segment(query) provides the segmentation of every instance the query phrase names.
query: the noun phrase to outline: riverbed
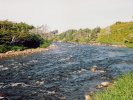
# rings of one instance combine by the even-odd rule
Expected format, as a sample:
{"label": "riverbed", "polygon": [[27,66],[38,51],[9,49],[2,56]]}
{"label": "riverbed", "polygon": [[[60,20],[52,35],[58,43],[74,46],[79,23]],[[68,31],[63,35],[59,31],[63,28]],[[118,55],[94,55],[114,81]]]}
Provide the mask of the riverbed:
{"label": "riverbed", "polygon": [[[0,60],[0,95],[4,95],[6,97],[10,100],[59,100],[63,99],[72,100],[84,100],[84,96],[90,92],[93,91],[98,91],[95,86],[97,85],[104,81],[111,81],[116,77],[122,74],[129,72],[133,70],[133,49],[125,48],[120,48],[105,46],[96,46],[82,45],[74,43],[59,43],[52,43],[59,48],[54,48],[47,51],[36,53],[37,54],[19,56]],[[105,72],[96,72],[94,73],[89,70],[94,66],[97,66],[98,69],[103,71]]]}

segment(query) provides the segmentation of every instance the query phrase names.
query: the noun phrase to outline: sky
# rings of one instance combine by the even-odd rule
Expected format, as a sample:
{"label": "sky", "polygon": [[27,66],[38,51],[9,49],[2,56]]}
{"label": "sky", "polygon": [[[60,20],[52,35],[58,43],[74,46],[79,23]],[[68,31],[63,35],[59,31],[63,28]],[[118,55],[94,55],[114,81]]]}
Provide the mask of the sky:
{"label": "sky", "polygon": [[18,22],[25,22],[32,25],[37,26],[46,25],[46,23],[49,27],[51,31],[52,30],[58,29],[60,32],[65,31],[68,29],[90,28],[94,28],[98,26],[103,27],[105,27],[116,22],[117,21],[132,21],[133,19],[133,0],[0,0],[0,20],[4,20],[9,19],[7,20]]}

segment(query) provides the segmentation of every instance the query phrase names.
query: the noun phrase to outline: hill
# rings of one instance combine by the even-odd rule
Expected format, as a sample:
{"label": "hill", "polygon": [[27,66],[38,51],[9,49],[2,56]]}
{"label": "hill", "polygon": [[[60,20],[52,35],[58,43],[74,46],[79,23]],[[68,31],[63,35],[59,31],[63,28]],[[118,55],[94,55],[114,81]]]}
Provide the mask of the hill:
{"label": "hill", "polygon": [[103,29],[102,28],[98,36],[97,41],[102,43],[113,44],[123,44],[129,47],[133,47],[133,22],[116,22],[116,23],[110,26]]}

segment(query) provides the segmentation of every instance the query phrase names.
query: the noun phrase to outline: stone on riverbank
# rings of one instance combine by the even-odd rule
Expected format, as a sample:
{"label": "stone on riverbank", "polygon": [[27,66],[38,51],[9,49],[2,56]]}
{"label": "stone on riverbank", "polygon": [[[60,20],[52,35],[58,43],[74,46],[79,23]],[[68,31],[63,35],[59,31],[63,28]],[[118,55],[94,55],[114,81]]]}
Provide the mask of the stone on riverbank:
{"label": "stone on riverbank", "polygon": [[92,100],[90,95],[85,95],[85,100]]}
{"label": "stone on riverbank", "polygon": [[96,86],[96,89],[102,89],[102,88],[110,86],[112,84],[109,82],[102,82],[101,84]]}
{"label": "stone on riverbank", "polygon": [[105,87],[107,87],[112,83],[108,82],[102,82],[101,85]]}
{"label": "stone on riverbank", "polygon": [[102,85],[98,85],[97,84],[96,89],[102,89],[104,87]]}

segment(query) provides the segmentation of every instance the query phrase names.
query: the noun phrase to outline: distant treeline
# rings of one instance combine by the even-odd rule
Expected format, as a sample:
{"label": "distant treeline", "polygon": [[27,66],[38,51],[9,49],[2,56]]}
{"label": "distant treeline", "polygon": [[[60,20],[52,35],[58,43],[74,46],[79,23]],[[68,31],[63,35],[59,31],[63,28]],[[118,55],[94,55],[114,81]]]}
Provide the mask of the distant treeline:
{"label": "distant treeline", "polygon": [[97,41],[96,40],[98,35],[101,29],[100,27],[97,27],[93,29],[92,30],[88,28],[84,29],[74,30],[76,29],[71,29],[67,31],[55,36],[53,39],[55,41],[70,42],[86,43]]}
{"label": "distant treeline", "polygon": [[116,22],[116,23],[112,25],[102,29],[99,27],[92,29],[92,30],[88,28],[84,29],[80,29],[78,30],[72,29],[55,36],[53,39],[54,41],[71,42],[86,43],[99,42],[97,43],[111,44],[126,45],[128,47],[133,47],[133,22]]}
{"label": "distant treeline", "polygon": [[22,23],[16,23],[6,20],[4,21],[0,21],[0,52],[5,52],[11,50],[23,50],[29,48],[45,47],[47,47],[50,43],[48,40],[44,40],[40,35],[35,33],[31,33],[30,30],[34,29],[35,27],[31,25],[29,25],[25,23],[21,22]]}

